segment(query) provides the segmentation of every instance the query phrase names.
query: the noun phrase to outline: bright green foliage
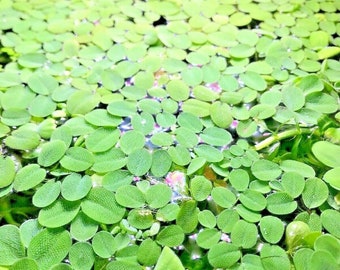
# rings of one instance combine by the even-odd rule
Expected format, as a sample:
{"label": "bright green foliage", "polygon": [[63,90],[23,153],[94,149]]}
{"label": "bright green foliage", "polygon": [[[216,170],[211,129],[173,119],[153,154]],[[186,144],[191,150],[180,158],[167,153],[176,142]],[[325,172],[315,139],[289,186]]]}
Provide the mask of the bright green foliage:
{"label": "bright green foliage", "polygon": [[30,164],[20,169],[17,173],[14,180],[13,186],[15,190],[20,191],[28,190],[34,187],[40,183],[44,180],[46,175],[46,171],[43,169],[38,166],[40,165],[34,164]]}
{"label": "bright green foliage", "polygon": [[12,183],[15,177],[15,165],[13,161],[13,160],[10,159],[10,157],[2,158],[1,156],[0,161],[0,188],[6,187]]}
{"label": "bright green foliage", "polygon": [[0,234],[1,238],[0,243],[0,252],[1,250],[0,257],[1,265],[11,265],[17,260],[25,256],[25,252],[23,244],[21,242],[20,237],[20,233],[17,227],[13,225],[5,225],[0,228]]}
{"label": "bright green foliage", "polygon": [[68,232],[65,229],[59,228],[57,229],[45,229],[32,238],[32,239],[27,250],[28,257],[34,259],[37,263],[40,268],[48,268],[55,264],[61,262],[67,255],[71,246],[71,238]]}
{"label": "bright green foliage", "polygon": [[94,220],[106,224],[112,224],[116,223],[120,221],[124,215],[125,209],[120,206],[116,201],[114,194],[109,191],[99,187],[97,188],[93,188],[86,197],[82,200],[81,207],[82,211],[88,216]]}
{"label": "bright green foliage", "polygon": [[23,270],[48,269],[178,269],[339,269],[339,203],[340,199],[339,168],[340,119],[339,106],[340,73],[339,10],[338,1],[254,1],[193,0],[189,1],[110,1],[38,1],[4,0],[0,5],[0,153],[0,268]]}

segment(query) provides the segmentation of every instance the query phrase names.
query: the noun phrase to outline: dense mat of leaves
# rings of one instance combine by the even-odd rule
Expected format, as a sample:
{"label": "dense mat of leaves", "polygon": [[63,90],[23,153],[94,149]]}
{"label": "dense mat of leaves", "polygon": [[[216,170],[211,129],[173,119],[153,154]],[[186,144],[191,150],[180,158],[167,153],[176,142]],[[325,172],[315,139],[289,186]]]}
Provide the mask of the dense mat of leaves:
{"label": "dense mat of leaves", "polygon": [[0,269],[42,269],[153,269],[157,270],[204,269],[307,269],[312,270],[340,268],[340,116],[339,109],[340,69],[340,2],[319,0],[163,0],[38,1],[2,0],[0,4],[0,244]]}

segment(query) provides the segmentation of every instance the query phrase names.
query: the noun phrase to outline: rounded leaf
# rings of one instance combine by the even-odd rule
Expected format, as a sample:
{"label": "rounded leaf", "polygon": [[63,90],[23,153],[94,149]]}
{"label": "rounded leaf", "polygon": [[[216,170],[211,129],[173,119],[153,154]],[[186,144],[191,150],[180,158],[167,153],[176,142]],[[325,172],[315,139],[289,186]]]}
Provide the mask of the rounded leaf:
{"label": "rounded leaf", "polygon": [[329,192],[327,186],[321,179],[317,178],[309,178],[305,183],[305,187],[302,193],[302,199],[305,205],[309,208],[315,208],[321,205],[327,200]]}
{"label": "rounded leaf", "polygon": [[40,208],[45,207],[49,205],[55,201],[58,197],[60,193],[61,187],[61,185],[59,181],[56,182],[52,181],[48,181],[38,189],[35,193],[32,198],[33,205]]}
{"label": "rounded leaf", "polygon": [[108,224],[113,224],[119,222],[123,217],[125,213],[125,208],[121,207],[116,201],[115,197],[113,193],[105,189],[100,187],[95,187],[97,188],[92,188],[86,198],[82,200],[81,208],[85,214],[94,220],[101,223]]}
{"label": "rounded leaf", "polygon": [[97,233],[93,236],[92,242],[92,246],[95,253],[102,258],[108,258],[112,256],[116,250],[117,248],[114,238],[112,234],[106,231],[101,231]]}
{"label": "rounded leaf", "polygon": [[160,183],[159,184],[153,185],[149,188],[145,194],[146,201],[151,208],[159,208],[163,207],[168,203],[170,202],[172,195],[172,191],[170,187],[164,184]]}
{"label": "rounded leaf", "polygon": [[141,176],[147,173],[151,167],[152,163],[152,156],[148,150],[144,149],[138,149],[133,152],[128,156],[127,165],[128,170],[133,174],[137,176]]}
{"label": "rounded leaf", "polygon": [[85,148],[74,146],[76,147],[72,147],[67,150],[65,156],[60,160],[60,164],[66,169],[71,171],[78,172],[83,171],[91,167],[94,162],[94,158],[92,154],[87,150]]}
{"label": "rounded leaf", "polygon": [[14,180],[13,186],[16,191],[23,191],[28,190],[34,187],[40,183],[45,179],[46,175],[46,170],[42,169],[38,164],[30,164],[20,169],[17,173]]}
{"label": "rounded leaf", "polygon": [[202,201],[206,199],[209,196],[212,189],[212,183],[207,179],[203,176],[195,176],[190,182],[190,190],[193,197],[196,201]]}
{"label": "rounded leaf", "polygon": [[201,231],[198,233],[196,241],[198,246],[204,249],[210,249],[210,248],[218,243],[221,237],[221,232],[216,229],[212,228],[213,229],[205,229]]}
{"label": "rounded leaf", "polygon": [[254,176],[263,181],[268,181],[276,179],[281,174],[281,170],[278,164],[275,163],[271,161],[263,159],[256,161],[252,165],[251,169]]}
{"label": "rounded leaf", "polygon": [[315,143],[314,143],[312,147],[312,151],[315,156],[319,160],[324,164],[330,167],[340,167],[340,160],[336,158],[335,157],[339,156],[340,152],[340,146],[327,141],[319,141]]}
{"label": "rounded leaf", "polygon": [[14,180],[16,171],[14,162],[10,157],[6,157],[4,158],[0,157],[0,188],[3,188],[10,185],[13,181]]}
{"label": "rounded leaf", "polygon": [[137,259],[142,265],[149,266],[155,265],[161,253],[161,249],[160,246],[158,246],[156,242],[149,238],[147,238],[140,244],[137,255]]}
{"label": "rounded leaf", "polygon": [[38,157],[38,164],[45,167],[48,167],[52,165],[61,159],[64,155],[67,149],[65,143],[61,140],[53,140],[42,145],[41,150]]}
{"label": "rounded leaf", "polygon": [[110,127],[102,127],[97,129],[92,133],[87,136],[85,140],[85,144],[87,149],[92,152],[103,152],[110,149],[111,148],[115,145],[119,138],[120,133],[118,129]]}
{"label": "rounded leaf", "polygon": [[90,176],[86,175],[82,177],[79,174],[73,173],[64,178],[61,185],[61,193],[64,198],[69,201],[74,201],[79,200],[85,197],[88,193],[92,187],[92,181]]}
{"label": "rounded leaf", "polygon": [[64,200],[57,200],[52,204],[40,210],[38,217],[38,220],[41,225],[50,228],[55,228],[63,226],[69,223],[74,219],[78,212],[80,208],[80,202],[71,202]]}
{"label": "rounded leaf", "polygon": [[71,247],[69,251],[69,259],[70,263],[74,269],[91,269],[95,260],[95,256],[92,247],[89,243],[85,242],[78,242],[71,246]]}
{"label": "rounded leaf", "polygon": [[214,267],[219,268],[229,268],[235,264],[241,257],[241,252],[237,246],[229,243],[221,242],[217,244],[211,247],[211,248],[208,252],[208,260],[210,264]]}
{"label": "rounded leaf", "polygon": [[98,225],[94,220],[90,218],[82,212],[80,210],[77,215],[72,221],[70,227],[70,231],[72,238],[76,239],[77,241],[82,242],[86,241],[90,239],[94,236],[98,229]]}
{"label": "rounded leaf", "polygon": [[340,176],[339,178],[340,172],[340,167],[336,167],[338,168],[334,168],[328,171],[324,174],[323,179],[335,189],[340,190]]}
{"label": "rounded leaf", "polygon": [[177,225],[170,225],[166,227],[159,232],[156,238],[156,241],[161,245],[170,247],[179,246],[184,240],[184,233],[181,227]]}
{"label": "rounded leaf", "polygon": [[254,247],[257,241],[258,232],[255,224],[249,223],[243,220],[238,220],[232,229],[231,234],[231,240],[234,245],[247,249]]}
{"label": "rounded leaf", "polygon": [[267,197],[267,208],[270,213],[278,215],[284,215],[289,214],[295,211],[297,207],[297,202],[293,200],[291,196],[284,192],[279,192],[271,194]]}
{"label": "rounded leaf", "polygon": [[20,258],[25,257],[25,249],[21,241],[19,229],[16,226],[7,224],[0,227],[0,260],[2,265],[11,265]]}
{"label": "rounded leaf", "polygon": [[116,192],[115,197],[117,202],[121,205],[125,207],[132,208],[138,208],[144,206],[145,202],[145,197],[143,193],[135,186],[131,185],[125,185],[120,187],[116,190]]}
{"label": "rounded leaf", "polygon": [[340,218],[340,214],[338,211],[331,209],[327,209],[321,213],[321,219],[323,227],[331,234],[336,237],[339,238],[340,238],[340,228],[339,224]]}
{"label": "rounded leaf", "polygon": [[154,221],[153,215],[150,209],[132,209],[131,211],[130,209],[127,219],[128,221],[131,226],[137,229],[141,229],[142,230],[147,229],[151,227]]}
{"label": "rounded leaf", "polygon": [[260,226],[260,231],[263,238],[269,243],[274,244],[278,243],[281,239],[284,233],[284,225],[282,221],[278,218],[274,216],[265,216],[263,217],[262,217],[259,224]]}
{"label": "rounded leaf", "polygon": [[237,199],[235,195],[229,189],[222,187],[214,187],[212,190],[211,194],[212,198],[216,204],[224,208],[230,208],[236,203]]}
{"label": "rounded leaf", "polygon": [[34,259],[37,263],[39,265],[39,269],[49,269],[53,265],[60,263],[67,255],[71,246],[72,242],[69,232],[62,228],[56,229],[45,229],[43,230],[35,236],[34,236],[29,245],[27,252],[28,257]]}

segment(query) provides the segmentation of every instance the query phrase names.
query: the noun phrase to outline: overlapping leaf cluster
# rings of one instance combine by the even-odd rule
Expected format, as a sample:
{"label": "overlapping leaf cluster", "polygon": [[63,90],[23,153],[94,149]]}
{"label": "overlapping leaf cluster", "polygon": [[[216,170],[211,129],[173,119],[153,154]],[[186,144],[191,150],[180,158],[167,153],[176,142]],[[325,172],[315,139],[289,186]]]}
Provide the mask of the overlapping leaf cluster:
{"label": "overlapping leaf cluster", "polygon": [[5,1],[0,2],[0,116],[1,155],[0,160],[0,268],[5,269],[151,269],[292,269],[337,269],[340,264],[340,162],[339,92],[340,8],[338,1],[264,0],[119,1]]}

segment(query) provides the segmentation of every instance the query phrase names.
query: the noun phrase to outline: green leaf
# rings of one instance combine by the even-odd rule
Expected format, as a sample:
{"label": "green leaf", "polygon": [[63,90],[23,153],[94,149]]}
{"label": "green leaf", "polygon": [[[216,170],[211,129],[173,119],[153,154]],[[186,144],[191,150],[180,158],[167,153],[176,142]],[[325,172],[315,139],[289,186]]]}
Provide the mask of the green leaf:
{"label": "green leaf", "polygon": [[170,247],[179,246],[184,240],[184,233],[182,229],[179,225],[170,225],[166,227],[159,232],[156,238],[156,241],[163,246],[167,246]]}
{"label": "green leaf", "polygon": [[262,160],[255,161],[252,166],[251,169],[254,176],[263,181],[270,181],[276,179],[281,174],[281,170],[278,164],[268,160],[260,159]]}
{"label": "green leaf", "polygon": [[294,198],[296,198],[301,194],[304,189],[305,185],[305,181],[304,177],[299,174],[295,172],[287,172],[282,175],[281,180],[282,187],[284,188],[284,191]]}
{"label": "green leaf", "polygon": [[214,228],[216,225],[216,218],[214,214],[209,210],[206,209],[200,212],[199,211],[198,218],[199,222],[202,226],[212,229],[210,228]]}
{"label": "green leaf", "polygon": [[335,269],[340,266],[339,265],[336,261],[337,260],[333,257],[332,253],[322,250],[316,250],[312,255],[310,259],[311,259],[311,270],[324,269]]}
{"label": "green leaf", "polygon": [[280,247],[276,245],[271,245],[267,244],[265,245],[264,245],[260,252],[260,255],[262,263],[264,269],[273,269],[278,270],[282,269],[287,270],[291,269],[290,262],[290,261],[285,251]]}
{"label": "green leaf", "polygon": [[191,158],[190,153],[186,147],[179,145],[174,146],[176,147],[172,146],[168,149],[168,153],[171,157],[173,162],[177,164],[177,165],[184,166],[190,163]]}
{"label": "green leaf", "polygon": [[303,270],[311,269],[311,257],[314,252],[314,250],[307,248],[299,248],[295,253],[293,259],[295,268],[298,270],[300,269]]}
{"label": "green leaf", "polygon": [[22,82],[20,77],[18,73],[16,72],[2,71],[2,72],[0,75],[0,86],[1,88],[5,88],[13,86],[20,85]]}
{"label": "green leaf", "polygon": [[30,242],[34,236],[40,232],[43,228],[40,224],[39,224],[37,219],[28,219],[20,225],[20,228],[21,240],[26,248],[28,247]]}
{"label": "green leaf", "polygon": [[218,149],[212,146],[205,144],[201,144],[194,148],[194,152],[200,157],[206,158],[205,159],[209,162],[219,162],[223,160],[223,156],[222,152]]}
{"label": "green leaf", "polygon": [[327,209],[321,213],[321,219],[323,227],[331,234],[336,237],[339,238],[340,238],[340,225],[339,227],[340,214],[338,211],[331,209]]}
{"label": "green leaf", "polygon": [[46,117],[50,115],[56,110],[57,104],[49,97],[41,95],[37,95],[32,101],[28,110],[31,115],[35,117]]}
{"label": "green leaf", "polygon": [[154,270],[170,269],[183,270],[185,269],[182,264],[181,261],[176,255],[169,247],[165,246],[162,251],[155,266]]}
{"label": "green leaf", "polygon": [[197,136],[191,129],[184,127],[178,127],[180,128],[176,128],[175,133],[176,139],[179,145],[181,145],[187,148],[191,148],[196,146],[197,145],[199,141]]}
{"label": "green leaf", "polygon": [[267,203],[266,198],[260,192],[253,190],[247,189],[249,190],[244,191],[239,197],[239,201],[247,208],[254,211],[261,211],[266,208]]}
{"label": "green leaf", "polygon": [[151,167],[152,163],[152,156],[148,150],[144,149],[138,149],[134,151],[128,156],[127,163],[127,167],[130,172],[136,176],[141,176],[147,173]]}
{"label": "green leaf", "polygon": [[310,178],[315,176],[315,172],[313,168],[305,163],[294,160],[283,160],[280,166],[281,169],[286,172],[292,172],[297,173],[304,177]]}
{"label": "green leaf", "polygon": [[215,127],[209,127],[205,129],[204,129],[202,133],[201,132],[200,137],[205,143],[216,146],[225,146],[232,142],[232,138],[231,134],[227,131],[221,128]]}
{"label": "green leaf", "polygon": [[331,58],[339,54],[340,52],[340,47],[330,46],[323,48],[317,53],[319,61],[320,60],[330,58]]}
{"label": "green leaf", "polygon": [[178,101],[183,101],[188,99],[189,97],[189,87],[181,80],[172,80],[166,85],[166,89],[169,95],[173,100]]}
{"label": "green leaf", "polygon": [[61,140],[55,139],[57,140],[50,141],[42,145],[41,150],[38,157],[38,164],[44,167],[48,167],[52,165],[61,159],[64,155],[67,149],[65,143]]}
{"label": "green leaf", "polygon": [[93,236],[92,242],[92,246],[95,253],[102,258],[108,258],[112,256],[116,250],[117,248],[114,238],[112,234],[106,231],[101,231],[97,233]]}
{"label": "green leaf", "polygon": [[155,265],[161,253],[161,249],[151,238],[147,238],[140,244],[137,255],[137,259],[142,265],[149,266]]}
{"label": "green leaf", "polygon": [[151,172],[154,176],[159,177],[161,177],[167,174],[172,164],[172,160],[170,156],[167,151],[163,150],[157,150],[152,152],[152,159]]}
{"label": "green leaf", "polygon": [[200,169],[205,165],[206,161],[206,159],[202,157],[197,157],[193,159],[192,159],[188,167],[187,172],[188,175],[191,175]]}
{"label": "green leaf", "polygon": [[43,66],[43,65],[46,61],[47,60],[43,54],[37,53],[27,53],[29,54],[24,54],[19,57],[18,59],[18,63],[22,66],[28,68],[38,68]]}
{"label": "green leaf", "polygon": [[12,108],[14,109],[8,109],[3,111],[1,117],[1,122],[6,125],[9,126],[20,126],[29,122],[31,118],[31,117],[28,111],[24,109],[16,109]]}
{"label": "green leaf", "polygon": [[125,185],[120,187],[116,190],[116,192],[115,197],[117,202],[121,205],[125,207],[132,208],[138,208],[144,206],[145,202],[145,197],[143,193],[135,186],[129,185]]}
{"label": "green leaf", "polygon": [[216,229],[212,228],[213,229],[205,229],[201,231],[198,233],[196,241],[198,246],[204,249],[210,249],[210,248],[218,243],[221,237],[221,232]]}
{"label": "green leaf", "polygon": [[120,133],[118,129],[109,127],[102,127],[97,129],[92,133],[88,136],[86,137],[85,141],[85,145],[88,150],[92,152],[103,152],[108,150],[113,147],[118,140],[120,135]]}
{"label": "green leaf", "polygon": [[121,118],[117,116],[114,116],[108,113],[108,111],[104,109],[96,109],[84,115],[85,120],[91,124],[96,126],[109,127],[115,127],[119,125],[121,121]]}
{"label": "green leaf", "polygon": [[41,208],[49,205],[55,201],[59,195],[60,194],[61,186],[60,182],[48,181],[38,189],[35,193],[32,198],[33,205],[34,205]]}
{"label": "green leaf", "polygon": [[269,243],[274,244],[278,243],[281,239],[284,233],[284,225],[282,221],[278,218],[274,216],[265,216],[263,217],[262,217],[259,224],[260,226],[260,231],[263,238]]}
{"label": "green leaf", "polygon": [[297,202],[293,200],[291,196],[284,192],[279,192],[271,194],[267,197],[267,208],[270,213],[277,215],[284,215],[289,214],[295,211],[297,207]]}
{"label": "green leaf", "polygon": [[94,93],[87,91],[75,91],[75,92],[71,94],[67,100],[66,104],[66,108],[68,112],[72,115],[80,114],[84,115],[92,110],[99,104],[100,100],[100,96],[98,93]]}
{"label": "green leaf", "polygon": [[190,190],[193,197],[196,201],[202,201],[206,199],[209,196],[212,189],[212,183],[207,179],[203,176],[195,176],[190,182]]}
{"label": "green leaf", "polygon": [[189,233],[193,231],[194,231],[198,224],[198,215],[197,202],[193,200],[187,200],[189,201],[185,201],[181,204],[180,209],[176,218],[176,224],[180,226],[183,229],[184,233]]}
{"label": "green leaf", "polygon": [[98,225],[94,220],[90,218],[82,212],[80,210],[77,215],[72,221],[70,227],[70,233],[72,237],[73,238],[80,242],[82,242],[86,241],[90,239],[94,236],[98,229]]}
{"label": "green leaf", "polygon": [[76,201],[81,199],[85,197],[88,193],[92,187],[92,181],[90,176],[86,175],[82,177],[81,176],[80,174],[72,173],[71,174],[65,177],[61,185],[61,194],[66,200],[71,201]]}
{"label": "green leaf", "polygon": [[160,183],[158,184],[152,185],[147,191],[145,194],[146,201],[151,208],[159,208],[163,207],[168,203],[170,202],[172,195],[172,191],[170,187],[164,184]]}
{"label": "green leaf", "polygon": [[100,187],[95,187],[97,188],[92,188],[86,198],[82,200],[81,207],[82,211],[88,216],[94,220],[101,223],[108,224],[113,224],[119,222],[123,217],[125,213],[125,208],[121,207],[116,201],[115,197],[113,193],[105,189]]}
{"label": "green leaf", "polygon": [[14,161],[9,157],[4,157],[6,158],[0,157],[0,188],[3,188],[8,186],[12,183],[15,178],[16,170]]}
{"label": "green leaf", "polygon": [[340,146],[327,141],[319,141],[315,143],[314,143],[312,147],[312,151],[315,156],[319,160],[324,164],[330,167],[340,167],[340,161],[333,157],[339,156],[340,152]]}
{"label": "green leaf", "polygon": [[236,245],[234,245],[230,243],[221,242],[217,244],[211,247],[211,248],[208,252],[208,260],[210,264],[214,267],[219,268],[229,268],[233,266],[241,257],[241,252]]}
{"label": "green leaf", "polygon": [[217,217],[217,226],[222,232],[226,233],[230,233],[235,224],[239,221],[240,217],[238,213],[233,209],[224,209]]}
{"label": "green leaf", "polygon": [[66,257],[68,253],[72,243],[71,238],[69,232],[62,228],[56,229],[45,229],[35,236],[30,243],[27,251],[28,257],[34,259],[38,264],[40,269],[49,269],[53,265],[59,263]]}
{"label": "green leaf", "polygon": [[25,249],[22,242],[21,243],[21,238],[19,230],[16,226],[7,224],[0,227],[0,257],[1,265],[11,265],[16,262],[19,258],[25,257]]}
{"label": "green leaf", "polygon": [[267,84],[265,80],[257,73],[251,71],[247,71],[247,72],[240,74],[240,78],[247,87],[248,85],[248,87],[258,91],[262,91],[266,89],[267,88]]}
{"label": "green leaf", "polygon": [[[212,120],[218,127],[223,128],[228,128],[232,122],[233,119],[231,113],[230,108],[227,104],[217,101],[213,103],[210,108],[210,116]],[[206,115],[201,115],[204,116]]]}
{"label": "green leaf", "polygon": [[109,150],[105,152],[95,153],[94,156],[94,163],[91,169],[96,172],[100,173],[111,172],[109,171],[114,171],[121,168],[126,165],[127,161],[125,154],[118,148],[113,147]]}
{"label": "green leaf", "polygon": [[120,141],[120,146],[123,152],[127,154],[130,154],[136,150],[143,148],[145,141],[144,135],[140,132],[139,131],[131,130],[132,131],[128,131],[121,136]]}
{"label": "green leaf", "polygon": [[248,187],[250,178],[247,172],[248,171],[246,171],[242,169],[234,169],[236,170],[232,170],[229,176],[229,180],[233,188],[234,188],[238,191],[245,191]]}
{"label": "green leaf", "polygon": [[282,100],[284,104],[285,104],[287,108],[293,111],[296,111],[300,109],[304,106],[305,102],[305,97],[302,89],[292,86],[286,86],[288,87],[284,87],[282,91]]}
{"label": "green leaf", "polygon": [[257,241],[258,232],[255,224],[249,223],[243,220],[238,220],[232,229],[231,234],[231,240],[234,245],[247,249],[254,247]]}
{"label": "green leaf", "polygon": [[133,180],[133,175],[129,172],[126,170],[117,170],[115,171],[110,172],[106,174],[105,174],[102,180],[102,184],[105,189],[112,191],[116,191],[120,186],[129,185]]}
{"label": "green leaf", "polygon": [[39,145],[41,139],[39,135],[36,131],[26,129],[22,129],[18,129],[13,131],[10,136],[6,137],[4,141],[7,146],[13,149],[22,150],[31,150],[35,148]]}
{"label": "green leaf", "polygon": [[[196,133],[200,132],[202,130],[203,126],[202,122],[201,122],[200,118],[195,115],[190,113],[183,112],[179,114],[177,120],[178,124],[182,127],[185,127],[190,129]],[[169,126],[171,126],[170,124]]]}
{"label": "green leaf", "polygon": [[339,179],[340,171],[340,167],[336,167],[326,172],[323,177],[324,181],[331,185],[334,189],[340,190],[340,177]]}
{"label": "green leaf", "polygon": [[78,212],[80,208],[80,202],[71,202],[64,200],[57,200],[52,204],[40,210],[38,217],[38,220],[41,225],[50,228],[55,228],[63,226],[69,223],[74,219]]}
{"label": "green leaf", "polygon": [[323,234],[325,235],[322,235],[316,239],[314,244],[314,248],[316,251],[321,250],[328,252],[333,256],[336,261],[337,265],[338,264],[340,263],[340,240],[333,236],[328,234]]}
{"label": "green leaf", "polygon": [[37,262],[35,260],[28,258],[22,258],[18,260],[9,268],[12,270],[23,270],[27,269],[34,270],[39,270],[39,268]]}
{"label": "green leaf", "polygon": [[91,167],[94,162],[94,158],[92,154],[87,150],[81,147],[74,146],[76,147],[72,147],[67,150],[65,155],[60,161],[61,166],[68,170],[72,171],[77,172],[83,171]]}
{"label": "green leaf", "polygon": [[321,179],[317,178],[310,178],[305,182],[305,186],[303,191],[302,194],[302,199],[305,205],[310,209],[315,208],[321,205],[327,200],[329,192],[327,186]]}
{"label": "green leaf", "polygon": [[124,78],[119,74],[116,72],[112,70],[106,70],[101,73],[101,79],[103,86],[107,89],[112,90],[110,91],[115,91],[121,88],[124,84]]}
{"label": "green leaf", "polygon": [[209,115],[210,113],[210,108],[211,104],[210,103],[194,99],[188,99],[183,102],[182,107],[183,112],[189,113],[194,115],[198,117],[204,117]]}
{"label": "green leaf", "polygon": [[105,269],[110,270],[114,270],[118,269],[125,270],[143,270],[143,269],[140,265],[135,262],[122,260],[115,260],[117,261],[112,261],[108,264],[107,265]]}
{"label": "green leaf", "polygon": [[110,103],[107,108],[108,112],[112,115],[117,116],[129,116],[133,115],[136,111],[136,106],[135,102],[132,101],[118,100]]}
{"label": "green leaf", "polygon": [[40,183],[45,179],[46,175],[46,171],[43,169],[37,164],[30,164],[20,169],[17,173],[14,180],[13,186],[16,191],[23,191],[28,190],[34,187]]}
{"label": "green leaf", "polygon": [[214,187],[212,190],[211,194],[212,198],[216,204],[224,208],[230,209],[228,208],[230,208],[236,203],[237,199],[235,195],[229,189],[222,187]]}
{"label": "green leaf", "polygon": [[70,263],[74,269],[91,269],[94,263],[95,259],[94,253],[92,247],[89,243],[85,242],[78,242],[74,244],[70,247],[69,254],[69,259]]}
{"label": "green leaf", "polygon": [[148,209],[132,209],[129,213],[127,219],[130,225],[135,228],[138,229],[144,230],[150,228],[152,225],[154,221],[152,212]]}

